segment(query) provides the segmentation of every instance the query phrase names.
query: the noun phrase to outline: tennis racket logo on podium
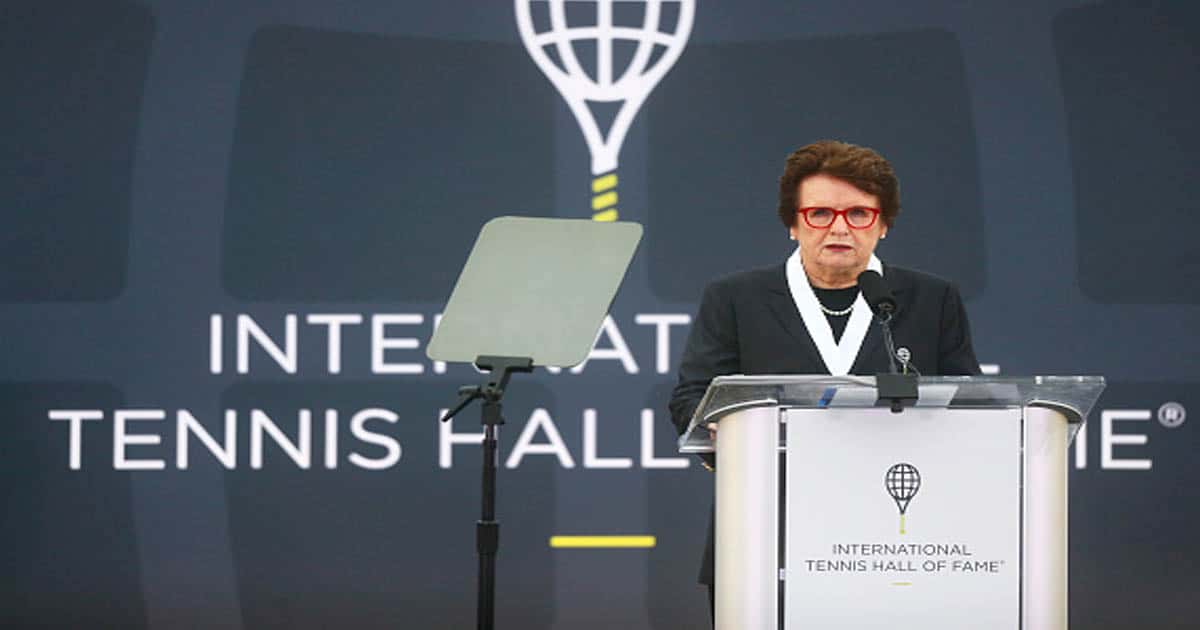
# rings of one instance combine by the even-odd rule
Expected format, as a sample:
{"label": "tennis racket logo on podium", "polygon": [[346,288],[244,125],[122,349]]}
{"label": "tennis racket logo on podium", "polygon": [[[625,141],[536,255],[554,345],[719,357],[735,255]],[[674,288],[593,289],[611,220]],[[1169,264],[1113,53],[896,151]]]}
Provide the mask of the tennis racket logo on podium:
{"label": "tennis racket logo on podium", "polygon": [[[521,38],[532,59],[563,97],[578,122],[591,156],[592,219],[599,221],[614,221],[618,219],[617,173],[620,150],[633,119],[649,94],[678,59],[690,35],[694,16],[694,0],[515,0],[516,19]],[[619,105],[607,130],[602,130],[592,106]]]}
{"label": "tennis racket logo on podium", "polygon": [[890,467],[885,474],[885,488],[897,505],[900,516],[900,534],[904,536],[906,532],[905,523],[905,513],[910,502],[919,490],[921,481],[920,474],[917,468],[907,463],[899,463]]}

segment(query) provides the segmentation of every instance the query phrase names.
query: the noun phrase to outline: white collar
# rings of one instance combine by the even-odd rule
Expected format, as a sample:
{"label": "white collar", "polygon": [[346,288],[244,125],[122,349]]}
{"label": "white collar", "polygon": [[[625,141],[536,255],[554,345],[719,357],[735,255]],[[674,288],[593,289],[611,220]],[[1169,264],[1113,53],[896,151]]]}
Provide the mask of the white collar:
{"label": "white collar", "polygon": [[[799,246],[786,263],[786,275],[791,295],[810,335],[831,375],[837,376],[848,375],[865,338],[872,319],[872,314],[861,293],[856,298],[850,318],[839,342],[835,343],[830,323],[820,309],[819,303],[803,269]],[[881,261],[872,253],[867,269],[883,273]]]}

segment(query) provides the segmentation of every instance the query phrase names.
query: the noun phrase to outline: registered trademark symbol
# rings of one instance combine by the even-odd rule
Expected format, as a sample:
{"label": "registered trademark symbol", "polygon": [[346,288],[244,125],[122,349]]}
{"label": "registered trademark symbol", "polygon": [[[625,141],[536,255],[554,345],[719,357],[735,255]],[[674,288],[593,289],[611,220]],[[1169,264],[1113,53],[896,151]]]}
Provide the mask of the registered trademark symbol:
{"label": "registered trademark symbol", "polygon": [[1186,419],[1186,409],[1179,403],[1173,401],[1164,403],[1158,408],[1157,415],[1157,419],[1164,427],[1171,428],[1176,428],[1183,424]]}

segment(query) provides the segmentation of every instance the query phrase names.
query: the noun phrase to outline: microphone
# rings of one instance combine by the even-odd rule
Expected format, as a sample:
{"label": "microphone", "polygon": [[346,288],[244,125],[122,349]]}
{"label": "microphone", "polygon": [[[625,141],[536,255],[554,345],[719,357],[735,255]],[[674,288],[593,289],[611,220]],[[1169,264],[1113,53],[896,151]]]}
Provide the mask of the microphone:
{"label": "microphone", "polygon": [[896,351],[890,323],[897,306],[894,296],[879,273],[872,270],[861,272],[857,279],[862,296],[878,320],[883,332],[885,347],[889,361],[889,374],[876,374],[876,382],[879,399],[877,405],[890,406],[894,413],[900,413],[904,406],[913,406],[918,398],[917,379],[915,375],[898,372],[896,364]]}
{"label": "microphone", "polygon": [[861,273],[857,279],[858,285],[865,301],[874,313],[886,322],[890,320],[896,309],[897,304],[892,293],[887,287],[879,273],[872,270],[868,270]]}

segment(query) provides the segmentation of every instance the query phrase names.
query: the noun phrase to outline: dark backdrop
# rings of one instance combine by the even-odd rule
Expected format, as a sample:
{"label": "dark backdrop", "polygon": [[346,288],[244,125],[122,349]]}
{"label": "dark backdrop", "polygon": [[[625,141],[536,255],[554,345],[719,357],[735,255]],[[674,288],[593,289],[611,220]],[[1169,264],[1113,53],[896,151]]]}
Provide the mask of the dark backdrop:
{"label": "dark backdrop", "polygon": [[[469,627],[473,614],[477,450],[454,445],[449,468],[440,463],[438,411],[474,373],[428,362],[422,350],[478,228],[498,214],[590,217],[589,154],[573,116],[522,47],[509,2],[8,0],[0,11],[0,357],[0,463],[5,509],[0,521],[0,625],[7,627]],[[704,282],[717,274],[783,260],[790,248],[775,215],[775,181],[787,152],[817,138],[835,137],[875,147],[892,159],[902,179],[903,212],[880,256],[955,280],[966,297],[980,359],[1002,374],[1103,374],[1110,383],[1071,459],[1071,616],[1076,628],[1192,628],[1200,579],[1194,453],[1200,439],[1185,416],[1199,404],[1200,208],[1192,188],[1200,172],[1200,14],[1194,2],[700,1],[688,47],[639,112],[620,155],[619,213],[646,226],[645,238],[611,313],[618,334],[602,335],[600,348],[628,348],[635,365],[599,356],[579,374],[541,372],[514,385],[502,447],[507,458],[529,418],[551,418],[572,461],[536,452],[501,474],[500,623],[523,628],[678,628],[703,624],[707,605],[695,581],[712,480],[700,468],[647,468],[642,419],[651,417],[655,457],[673,454],[665,405],[687,326],[670,326],[662,347],[652,316],[692,314]],[[268,438],[260,468],[250,462],[250,411],[261,410],[292,440],[302,431],[298,409],[312,409],[312,462],[304,469]],[[235,414],[236,462],[227,468],[192,436],[188,469],[179,467],[176,416],[181,408],[221,439],[226,409]],[[237,370],[235,324],[243,314],[285,350],[289,314],[296,316],[296,367],[285,369],[252,342],[247,370]],[[116,409],[164,410],[162,421],[129,421],[129,432],[160,440],[126,448],[132,458],[163,460],[163,470],[117,470],[113,452]],[[551,534],[657,535],[653,550],[551,550]],[[381,471],[355,466],[349,456],[383,459],[387,447],[354,437],[351,416],[372,407],[396,414],[364,425],[401,445],[401,460]],[[104,418],[81,423],[79,469],[70,469],[70,424],[48,419],[52,409],[99,409]],[[331,313],[361,316],[343,328],[339,370],[329,369],[327,328],[306,318]],[[598,456],[631,458],[630,468],[589,467],[584,444],[585,410],[595,410]],[[372,352],[373,317],[408,315],[376,322],[383,335],[416,340]],[[210,348],[213,315],[221,316],[220,358]],[[329,447],[328,409],[340,441]],[[453,430],[474,431],[468,415]]]}

